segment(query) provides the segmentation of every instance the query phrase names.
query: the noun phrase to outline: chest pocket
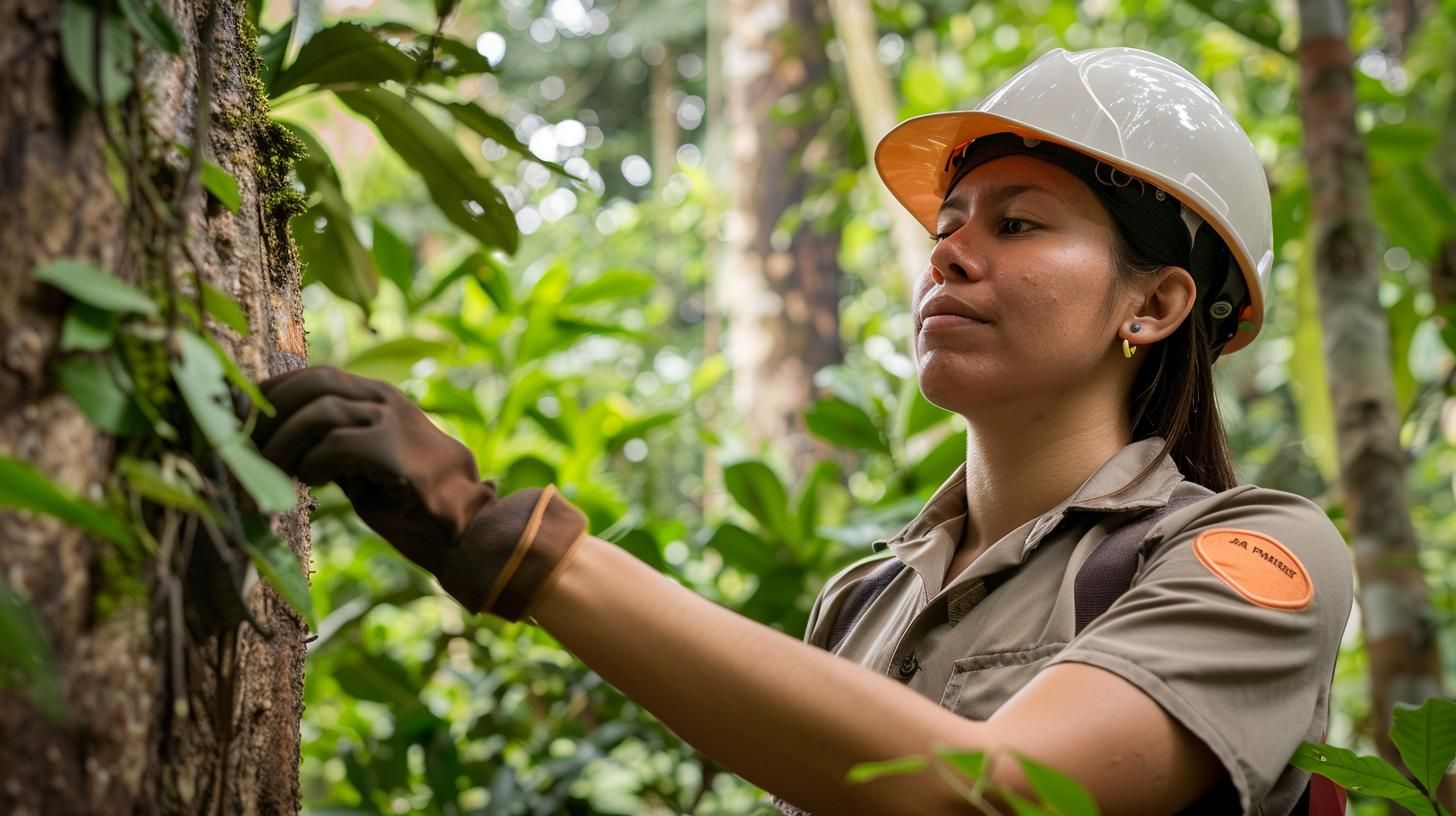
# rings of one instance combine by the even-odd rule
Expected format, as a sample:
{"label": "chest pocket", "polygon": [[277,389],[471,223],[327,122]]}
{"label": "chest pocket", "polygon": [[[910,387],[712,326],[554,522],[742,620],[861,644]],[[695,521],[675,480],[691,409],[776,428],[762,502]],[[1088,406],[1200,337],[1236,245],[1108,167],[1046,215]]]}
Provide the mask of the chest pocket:
{"label": "chest pocket", "polygon": [[965,657],[956,660],[939,704],[964,717],[977,720],[987,720],[1006,700],[1029,682],[1051,658],[1063,650],[1067,643],[1049,643],[1026,649],[995,652]]}

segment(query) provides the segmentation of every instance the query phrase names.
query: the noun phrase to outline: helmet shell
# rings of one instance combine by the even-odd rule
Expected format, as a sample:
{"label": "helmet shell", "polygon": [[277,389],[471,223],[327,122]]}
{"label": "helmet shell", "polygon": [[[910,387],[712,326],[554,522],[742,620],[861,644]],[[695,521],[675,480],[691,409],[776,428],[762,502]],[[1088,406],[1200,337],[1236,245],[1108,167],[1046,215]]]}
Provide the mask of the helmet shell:
{"label": "helmet shell", "polygon": [[879,142],[875,152],[876,169],[889,190],[931,234],[954,169],[948,160],[952,153],[978,137],[1004,132],[1051,141],[1095,157],[1168,192],[1210,224],[1225,241],[1242,272],[1251,296],[1239,330],[1223,349],[1225,355],[1246,346],[1262,328],[1266,289],[1273,263],[1271,203],[1267,179],[1252,143],[1233,115],[1201,81],[1169,59],[1137,48],[1111,47],[1080,51],[1052,50],[1022,70],[970,110],[922,115],[900,123]]}

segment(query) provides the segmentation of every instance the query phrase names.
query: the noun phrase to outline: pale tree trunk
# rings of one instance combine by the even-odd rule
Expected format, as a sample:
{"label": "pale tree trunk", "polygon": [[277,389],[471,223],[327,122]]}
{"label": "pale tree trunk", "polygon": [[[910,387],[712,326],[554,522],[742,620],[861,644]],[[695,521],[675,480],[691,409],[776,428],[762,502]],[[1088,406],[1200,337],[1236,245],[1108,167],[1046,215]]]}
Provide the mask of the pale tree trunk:
{"label": "pale tree trunk", "polygon": [[[52,725],[16,690],[0,691],[0,812],[8,814],[297,813],[300,799],[298,773],[304,651],[302,624],[273,591],[255,582],[246,599],[253,615],[273,636],[266,640],[246,625],[226,625],[214,610],[217,598],[195,588],[179,561],[152,558],[134,578],[143,592],[115,594],[105,568],[115,549],[52,520],[0,510],[0,580],[29,600],[43,621],[56,655],[66,720]],[[0,453],[28,462],[68,490],[97,499],[118,451],[113,441],[93,428],[50,375],[66,298],[31,278],[35,267],[63,257],[87,260],[135,282],[143,259],[157,250],[134,239],[144,209],[127,205],[109,178],[100,117],[66,83],[60,55],[61,4],[52,0],[0,0],[0,182]],[[166,197],[175,196],[186,164],[170,146],[174,141],[194,147],[201,60],[211,60],[209,154],[237,178],[243,201],[237,214],[205,202],[199,189],[182,196],[187,248],[208,280],[243,306],[254,332],[244,339],[226,329],[218,337],[253,378],[299,366],[304,358],[298,262],[286,230],[286,214],[264,203],[282,191],[264,101],[248,87],[256,72],[251,32],[243,0],[218,0],[209,40],[199,46],[209,17],[203,0],[164,1],[187,42],[180,58],[149,52],[138,71],[146,107],[131,97],[114,120],[117,130],[144,129],[148,149],[128,154]],[[301,510],[283,516],[279,530],[308,563],[308,516]],[[191,266],[177,251],[173,266]]]}
{"label": "pale tree trunk", "polygon": [[1354,120],[1355,100],[1346,6],[1338,0],[1300,0],[1301,110],[1315,224],[1315,265],[1329,381],[1336,420],[1342,487],[1357,565],[1361,619],[1369,657],[1372,704],[1371,735],[1383,757],[1401,767],[1400,757],[1387,737],[1395,702],[1418,704],[1442,693],[1435,627],[1411,516],[1406,479],[1409,458],[1399,442],[1400,419],[1394,396],[1388,324],[1378,296],[1379,273],[1374,250],[1375,229],[1370,210],[1368,171],[1363,144]]}
{"label": "pale tree trunk", "polygon": [[680,140],[680,129],[670,101],[674,89],[675,59],[671,48],[664,45],[662,58],[650,70],[650,92],[652,149],[652,163],[654,191],[660,195],[676,167],[676,153]]}
{"label": "pale tree trunk", "polygon": [[[898,107],[892,87],[879,56],[877,32],[869,0],[829,0],[836,35],[844,54],[843,65],[850,95],[857,113],[868,156],[873,157],[875,148],[881,138],[896,124]],[[911,291],[919,276],[925,273],[929,254],[925,231],[876,177],[874,183],[882,206],[889,218],[891,239],[900,275]]]}
{"label": "pale tree trunk", "polygon": [[802,415],[816,395],[813,376],[821,367],[841,361],[838,307],[842,274],[836,262],[838,229],[802,219],[790,234],[774,237],[783,213],[802,202],[811,185],[814,165],[830,161],[838,148],[825,128],[830,111],[813,111],[812,89],[827,79],[827,61],[823,48],[823,24],[810,0],[730,0],[724,4],[725,34],[722,60],[734,205],[728,221],[726,259],[717,283],[721,306],[727,318],[735,404],[745,418],[752,441],[789,449],[795,470],[802,472],[826,450],[807,433]]}

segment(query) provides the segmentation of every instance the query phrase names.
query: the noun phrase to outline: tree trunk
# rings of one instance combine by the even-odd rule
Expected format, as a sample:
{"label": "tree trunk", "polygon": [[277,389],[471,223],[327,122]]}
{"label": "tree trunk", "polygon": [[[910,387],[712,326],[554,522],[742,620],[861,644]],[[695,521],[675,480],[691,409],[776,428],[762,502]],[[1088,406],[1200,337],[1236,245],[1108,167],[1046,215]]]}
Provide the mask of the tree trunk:
{"label": "tree trunk", "polygon": [[[184,215],[180,252],[165,252],[137,239],[145,209],[108,176],[122,171],[108,158],[102,117],[68,83],[60,51],[63,5],[53,0],[0,0],[0,174],[5,192],[0,197],[0,452],[30,463],[65,489],[97,499],[112,469],[118,445],[93,427],[51,376],[66,297],[32,279],[33,269],[58,258],[81,258],[134,282],[147,259],[180,279],[196,257],[203,277],[243,306],[253,331],[247,338],[223,328],[217,338],[253,378],[299,366],[305,361],[298,264],[276,196],[285,195],[287,166],[258,84],[254,37],[244,0],[219,0],[210,18],[208,0],[166,0],[185,42],[180,57],[143,49],[135,77],[141,89],[120,104],[111,125],[131,149],[116,162],[136,165]],[[302,623],[272,590],[254,581],[246,597],[251,613],[273,636],[267,640],[247,625],[227,625],[214,611],[215,598],[193,590],[177,561],[151,557],[140,574],[124,576],[141,590],[116,593],[115,547],[48,518],[0,510],[0,580],[31,602],[49,633],[67,717],[52,725],[16,690],[0,690],[0,811],[7,814],[296,813],[300,802],[298,773],[304,651]],[[242,199],[237,214],[206,200],[199,187],[182,183],[189,162],[171,148],[174,141],[199,150],[236,177]],[[279,531],[308,563],[308,514],[301,508],[282,517]],[[199,86],[209,73],[207,145],[196,144]]]}
{"label": "tree trunk", "polygon": [[823,47],[823,24],[810,0],[729,0],[724,9],[726,27],[722,64],[730,146],[733,206],[728,224],[726,262],[718,282],[718,294],[728,321],[735,404],[744,415],[752,440],[788,447],[796,471],[803,472],[824,450],[806,431],[803,415],[815,396],[814,374],[822,367],[842,360],[838,314],[841,274],[837,264],[838,230],[802,217],[787,231],[779,229],[781,217],[804,200],[813,179],[812,167],[838,152],[831,133],[824,132],[829,112],[815,108],[812,91],[827,79],[827,60]]}
{"label": "tree trunk", "polygon": [[650,68],[651,141],[653,182],[653,190],[659,196],[676,168],[680,134],[677,118],[671,102],[671,95],[675,88],[675,55],[670,47],[662,45],[662,58]]}
{"label": "tree trunk", "polygon": [[[879,140],[897,123],[897,102],[879,55],[877,32],[869,0],[830,0],[829,4],[836,34],[844,53],[843,65],[849,92],[858,116],[867,154],[872,158]],[[926,271],[929,253],[924,230],[894,197],[877,177],[874,182],[881,204],[890,219],[890,235],[900,273],[907,284],[907,289],[912,291],[918,277]]]}
{"label": "tree trunk", "polygon": [[1387,736],[1395,702],[1418,704],[1442,693],[1434,623],[1411,516],[1406,481],[1408,457],[1399,441],[1400,418],[1394,397],[1388,324],[1378,296],[1379,273],[1374,250],[1375,229],[1370,210],[1368,171],[1363,144],[1355,123],[1355,98],[1346,6],[1338,0],[1300,0],[1300,101],[1315,223],[1315,263],[1330,388],[1335,412],[1342,485],[1360,585],[1359,604],[1370,665],[1373,737],[1382,756],[1400,767],[1401,759]]}

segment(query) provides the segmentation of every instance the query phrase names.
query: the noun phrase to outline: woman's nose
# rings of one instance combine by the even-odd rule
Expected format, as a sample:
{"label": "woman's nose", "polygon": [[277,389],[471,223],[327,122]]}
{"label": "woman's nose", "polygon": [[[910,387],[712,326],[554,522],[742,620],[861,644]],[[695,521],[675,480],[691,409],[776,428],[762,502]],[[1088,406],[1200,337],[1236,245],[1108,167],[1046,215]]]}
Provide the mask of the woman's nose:
{"label": "woman's nose", "polygon": [[942,239],[932,251],[930,258],[930,278],[937,285],[944,285],[948,279],[967,281],[979,278],[979,274],[973,272],[978,266],[977,262],[967,259],[965,250],[954,250],[948,246],[948,241]]}

